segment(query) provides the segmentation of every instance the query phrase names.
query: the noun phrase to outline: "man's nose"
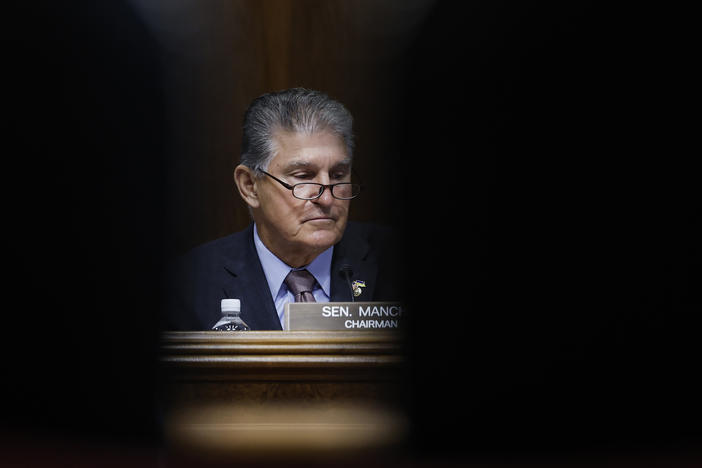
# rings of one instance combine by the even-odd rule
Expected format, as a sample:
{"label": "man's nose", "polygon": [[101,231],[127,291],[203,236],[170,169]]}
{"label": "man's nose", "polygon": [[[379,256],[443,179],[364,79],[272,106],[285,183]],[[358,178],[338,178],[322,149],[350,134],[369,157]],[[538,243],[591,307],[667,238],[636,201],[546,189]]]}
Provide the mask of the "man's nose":
{"label": "man's nose", "polygon": [[321,196],[312,201],[318,204],[324,206],[328,206],[332,204],[334,200],[332,193],[332,187],[328,186],[324,186]]}

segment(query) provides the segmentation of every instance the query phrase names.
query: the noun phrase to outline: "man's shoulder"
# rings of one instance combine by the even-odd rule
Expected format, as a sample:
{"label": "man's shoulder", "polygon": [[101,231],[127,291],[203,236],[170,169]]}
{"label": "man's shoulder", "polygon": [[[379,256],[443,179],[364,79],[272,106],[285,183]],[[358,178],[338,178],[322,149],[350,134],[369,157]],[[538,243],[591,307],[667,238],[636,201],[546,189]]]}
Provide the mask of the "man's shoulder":
{"label": "man's shoulder", "polygon": [[222,263],[239,257],[248,244],[252,240],[251,225],[244,230],[205,242],[194,247],[187,251],[179,258],[177,263],[182,267],[192,270],[196,270],[214,268],[218,268]]}
{"label": "man's shoulder", "polygon": [[199,255],[217,253],[227,251],[245,246],[247,242],[251,239],[251,228],[247,227],[246,229],[221,237],[208,241],[194,247],[186,254],[191,255]]}

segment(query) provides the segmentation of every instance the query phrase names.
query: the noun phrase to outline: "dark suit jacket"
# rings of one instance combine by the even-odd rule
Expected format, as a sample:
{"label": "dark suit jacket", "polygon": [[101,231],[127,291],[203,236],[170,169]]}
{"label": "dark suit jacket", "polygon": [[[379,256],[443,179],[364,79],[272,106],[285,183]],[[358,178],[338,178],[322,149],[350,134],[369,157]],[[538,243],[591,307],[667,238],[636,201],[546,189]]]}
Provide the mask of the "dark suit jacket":
{"label": "dark suit jacket", "polygon": [[[207,243],[193,249],[172,269],[174,274],[167,291],[164,330],[209,330],[221,318],[220,301],[224,298],[237,298],[241,300],[241,318],[254,330],[281,330],[280,321],[253,242],[253,223],[245,230]],[[350,265],[353,272],[351,280],[363,280],[366,285],[361,296],[355,299],[362,301],[400,301],[397,256],[390,253],[396,251],[397,242],[393,240],[388,230],[371,224],[349,222],[342,240],[335,246],[331,266],[331,302],[351,301],[351,292],[347,281],[341,271],[342,265]]]}

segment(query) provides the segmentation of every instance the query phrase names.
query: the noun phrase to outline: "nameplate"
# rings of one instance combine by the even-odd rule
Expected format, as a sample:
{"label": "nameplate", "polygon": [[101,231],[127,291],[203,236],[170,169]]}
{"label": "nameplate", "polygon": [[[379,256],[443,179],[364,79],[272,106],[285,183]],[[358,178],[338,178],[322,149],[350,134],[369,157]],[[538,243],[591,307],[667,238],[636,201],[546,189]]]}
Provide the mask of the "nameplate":
{"label": "nameplate", "polygon": [[351,330],[356,331],[371,330],[390,330],[400,328],[403,324],[403,307],[398,302],[329,302],[327,303],[290,303],[286,304],[284,313],[285,329],[293,331],[326,330]]}

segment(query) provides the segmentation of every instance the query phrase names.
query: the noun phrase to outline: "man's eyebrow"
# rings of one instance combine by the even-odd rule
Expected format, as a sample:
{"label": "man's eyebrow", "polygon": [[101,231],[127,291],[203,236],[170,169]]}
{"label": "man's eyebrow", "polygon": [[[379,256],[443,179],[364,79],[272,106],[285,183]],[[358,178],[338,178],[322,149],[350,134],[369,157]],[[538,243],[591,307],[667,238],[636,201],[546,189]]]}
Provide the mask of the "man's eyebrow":
{"label": "man's eyebrow", "polygon": [[348,170],[351,168],[351,160],[350,158],[346,158],[333,166],[332,169],[335,170],[339,170],[343,169]]}
{"label": "man's eyebrow", "polygon": [[292,171],[298,169],[307,169],[311,168],[316,167],[314,164],[308,161],[300,160],[296,160],[298,161],[292,161],[285,165],[284,170],[286,172]]}
{"label": "man's eyebrow", "polygon": [[[295,160],[297,161],[292,161],[285,165],[283,169],[284,172],[290,172],[299,169],[317,169],[318,165],[312,162],[304,160]],[[350,169],[351,165],[351,158],[346,158],[332,166],[332,170],[346,169]]]}

